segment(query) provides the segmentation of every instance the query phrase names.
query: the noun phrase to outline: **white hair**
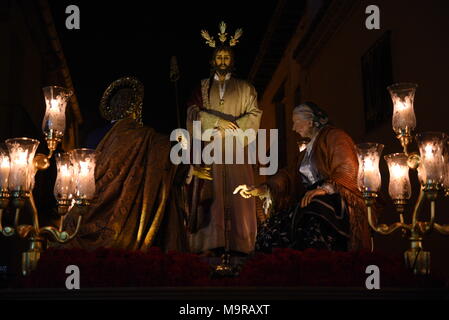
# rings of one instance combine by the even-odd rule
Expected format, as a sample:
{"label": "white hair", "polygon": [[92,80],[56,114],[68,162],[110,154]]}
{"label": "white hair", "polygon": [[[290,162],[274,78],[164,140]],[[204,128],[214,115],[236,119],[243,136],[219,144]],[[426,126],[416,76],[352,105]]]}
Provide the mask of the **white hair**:
{"label": "white hair", "polygon": [[298,115],[304,120],[314,120],[314,114],[312,110],[308,105],[304,104],[300,104],[293,109],[293,114],[297,114]]}
{"label": "white hair", "polygon": [[293,114],[297,114],[298,115],[304,120],[310,120],[313,122],[313,126],[319,128],[320,128],[327,124],[329,119],[328,118],[327,114],[322,110],[316,106],[312,108],[306,103],[304,103],[299,105],[293,109]]}

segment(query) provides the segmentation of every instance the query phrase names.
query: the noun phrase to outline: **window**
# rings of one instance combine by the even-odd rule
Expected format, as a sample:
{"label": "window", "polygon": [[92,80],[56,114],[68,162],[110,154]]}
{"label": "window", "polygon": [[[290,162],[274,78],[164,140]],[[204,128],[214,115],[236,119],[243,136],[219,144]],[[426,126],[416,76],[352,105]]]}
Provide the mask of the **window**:
{"label": "window", "polygon": [[392,76],[391,48],[390,45],[391,31],[386,31],[381,37],[362,57],[361,61],[362,65],[362,70],[364,97],[365,123],[365,128],[366,132],[370,131],[391,118],[392,110],[390,99],[387,87],[393,83]]}

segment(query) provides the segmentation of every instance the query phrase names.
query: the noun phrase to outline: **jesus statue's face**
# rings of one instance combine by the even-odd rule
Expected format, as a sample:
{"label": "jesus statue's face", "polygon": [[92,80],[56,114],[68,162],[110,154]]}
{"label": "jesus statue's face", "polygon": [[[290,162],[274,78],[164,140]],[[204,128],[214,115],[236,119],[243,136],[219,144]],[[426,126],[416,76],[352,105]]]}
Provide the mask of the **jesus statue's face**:
{"label": "jesus statue's face", "polygon": [[219,73],[224,74],[228,72],[231,66],[232,62],[232,57],[230,52],[226,50],[219,50],[216,54],[214,58],[215,69],[219,72]]}

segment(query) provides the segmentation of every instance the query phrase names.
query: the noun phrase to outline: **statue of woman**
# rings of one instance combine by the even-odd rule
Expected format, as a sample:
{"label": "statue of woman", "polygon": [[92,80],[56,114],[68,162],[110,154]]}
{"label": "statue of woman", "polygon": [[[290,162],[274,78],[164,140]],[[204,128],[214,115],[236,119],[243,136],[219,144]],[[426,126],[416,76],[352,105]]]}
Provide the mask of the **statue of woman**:
{"label": "statue of woman", "polygon": [[257,196],[273,202],[276,213],[266,220],[259,229],[256,244],[256,250],[270,251],[273,247],[289,247],[301,250],[308,248],[335,250],[353,250],[370,247],[370,235],[367,221],[365,204],[357,187],[357,180],[358,162],[354,144],[350,136],[342,130],[328,124],[328,115],[313,102],[307,102],[294,108],[292,117],[293,123],[293,130],[303,138],[308,140],[307,146],[301,151],[294,167],[281,169],[276,175],[272,176],[263,184],[256,187],[243,185],[236,188],[235,192],[246,198]]}

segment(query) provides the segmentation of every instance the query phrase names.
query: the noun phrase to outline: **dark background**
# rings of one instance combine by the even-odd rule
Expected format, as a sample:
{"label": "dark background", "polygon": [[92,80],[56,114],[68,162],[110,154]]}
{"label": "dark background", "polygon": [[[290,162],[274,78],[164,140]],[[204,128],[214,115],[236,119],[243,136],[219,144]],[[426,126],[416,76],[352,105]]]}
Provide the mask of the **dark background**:
{"label": "dark background", "polygon": [[[145,85],[144,110],[144,123],[153,127],[158,131],[166,133],[177,127],[175,93],[174,84],[169,80],[170,62],[172,55],[177,57],[181,77],[178,83],[179,101],[181,112],[181,119],[185,118],[185,104],[193,89],[198,86],[200,80],[209,76],[209,60],[213,49],[207,46],[200,35],[200,29],[205,29],[217,39],[218,23],[223,20],[228,24],[228,36],[232,36],[237,28],[243,28],[244,33],[236,49],[236,76],[246,78],[250,70],[269,22],[277,1],[163,1],[159,2],[141,1],[79,1],[51,0],[50,4],[55,23],[75,88],[84,122],[80,128],[80,144],[83,145],[88,133],[106,124],[99,114],[98,107],[103,92],[112,81],[124,76],[135,76]],[[80,30],[68,30],[65,26],[65,20],[70,15],[65,13],[66,6],[76,4],[80,10]],[[185,122],[181,121],[183,127]]]}

